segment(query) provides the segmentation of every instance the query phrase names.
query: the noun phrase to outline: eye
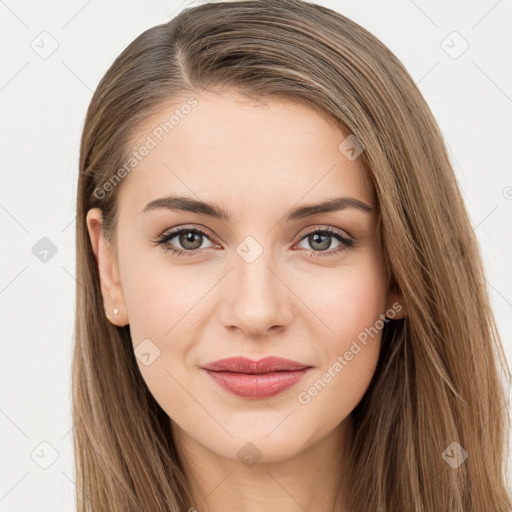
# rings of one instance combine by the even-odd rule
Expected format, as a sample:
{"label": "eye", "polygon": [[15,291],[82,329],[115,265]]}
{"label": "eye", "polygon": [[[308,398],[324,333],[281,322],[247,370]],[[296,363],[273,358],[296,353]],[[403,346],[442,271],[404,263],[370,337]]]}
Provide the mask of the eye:
{"label": "eye", "polygon": [[[205,240],[210,240],[209,235],[203,230],[196,228],[181,228],[162,235],[153,242],[161,246],[164,251],[169,251],[177,256],[193,256],[201,253],[204,248],[202,246]],[[313,258],[335,255],[355,245],[354,241],[332,228],[325,228],[308,231],[302,238],[299,243],[305,242],[309,244],[312,249],[309,255]],[[338,243],[334,250],[326,251],[330,248],[333,241],[337,241]],[[208,247],[215,247],[216,245],[212,243]],[[174,243],[170,243],[173,239],[177,239]],[[175,244],[179,244],[177,248]]]}
{"label": "eye", "polygon": [[[302,238],[300,242],[306,241],[305,242],[314,249],[310,256],[314,258],[318,257],[332,256],[354,246],[354,241],[335,230],[331,228],[325,228],[323,229],[317,229],[310,231]],[[333,241],[333,239],[338,242],[338,244],[335,249],[327,252]]]}
{"label": "eye", "polygon": [[[204,240],[209,238],[206,232],[196,228],[182,228],[163,235],[155,241],[159,245],[166,251],[169,251],[178,256],[188,256],[197,254],[201,252],[200,250]],[[170,242],[176,238],[178,243],[183,248],[175,248]]]}

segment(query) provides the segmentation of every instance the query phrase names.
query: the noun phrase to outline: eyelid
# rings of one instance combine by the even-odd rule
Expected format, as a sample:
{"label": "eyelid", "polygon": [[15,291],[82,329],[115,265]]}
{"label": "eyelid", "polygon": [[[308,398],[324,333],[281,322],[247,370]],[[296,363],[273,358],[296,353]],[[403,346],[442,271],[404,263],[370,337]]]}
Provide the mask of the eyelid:
{"label": "eyelid", "polygon": [[[192,231],[195,230],[202,233],[214,242],[215,239],[219,240],[220,239],[207,228],[199,224],[193,225],[181,225],[174,228],[170,228],[166,230],[155,239],[159,240],[165,237],[172,235],[173,237],[188,229]],[[302,232],[301,237],[293,245],[303,240],[303,238],[309,234],[320,231],[326,231],[335,233],[348,240],[355,241],[354,237],[347,231],[327,225],[318,224]]]}
{"label": "eyelid", "polygon": [[180,234],[180,232],[188,230],[192,231],[196,231],[205,235],[210,239],[219,239],[219,237],[215,235],[207,228],[201,225],[190,225],[184,224],[186,225],[180,225],[173,228],[168,228],[157,237],[158,240],[164,237],[173,236]]}
{"label": "eyelid", "polygon": [[346,239],[354,240],[354,238],[348,231],[326,225],[320,225],[322,227],[318,227],[318,225],[314,227],[303,232],[301,237],[299,241],[300,241],[307,235],[319,231],[326,231],[331,232],[337,234]]}

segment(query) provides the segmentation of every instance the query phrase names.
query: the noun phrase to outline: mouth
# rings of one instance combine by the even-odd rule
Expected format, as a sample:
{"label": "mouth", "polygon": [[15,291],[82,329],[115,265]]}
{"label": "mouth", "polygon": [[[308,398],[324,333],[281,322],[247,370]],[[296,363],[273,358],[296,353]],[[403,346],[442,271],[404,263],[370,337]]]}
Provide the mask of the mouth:
{"label": "mouth", "polygon": [[237,396],[255,400],[269,398],[282,392],[298,383],[312,367],[292,360],[270,356],[257,361],[242,357],[235,357],[224,359],[210,363],[202,367],[215,383],[227,391]]}

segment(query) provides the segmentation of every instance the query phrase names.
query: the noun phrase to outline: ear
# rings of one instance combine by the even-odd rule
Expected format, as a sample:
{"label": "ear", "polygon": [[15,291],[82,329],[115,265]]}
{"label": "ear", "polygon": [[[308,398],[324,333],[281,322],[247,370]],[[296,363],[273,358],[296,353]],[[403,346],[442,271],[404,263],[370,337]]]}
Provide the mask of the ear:
{"label": "ear", "polygon": [[403,299],[399,293],[395,290],[390,290],[388,294],[387,302],[386,307],[386,316],[391,319],[401,319],[407,317],[407,309]]}
{"label": "ear", "polygon": [[[105,239],[102,232],[102,227],[103,219],[102,210],[98,208],[88,210],[86,218],[88,230],[99,271],[101,291],[103,298],[105,312],[107,317],[111,323],[117,326],[123,326],[128,324],[128,316],[123,293],[120,281],[115,248],[108,243]],[[113,312],[117,310],[117,315]]]}

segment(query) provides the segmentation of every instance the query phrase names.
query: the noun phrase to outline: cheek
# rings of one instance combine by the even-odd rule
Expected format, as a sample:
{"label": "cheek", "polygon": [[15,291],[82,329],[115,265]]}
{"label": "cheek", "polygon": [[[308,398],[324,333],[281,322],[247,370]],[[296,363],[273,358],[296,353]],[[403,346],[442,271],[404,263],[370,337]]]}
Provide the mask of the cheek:
{"label": "cheek", "polygon": [[378,362],[382,332],[385,323],[382,319],[385,313],[386,281],[380,266],[374,264],[370,258],[367,263],[345,269],[334,279],[323,283],[319,281],[315,293],[311,295],[312,307],[329,329],[324,331],[326,335],[315,337],[318,343],[316,348],[321,356],[321,363],[314,373],[300,388],[297,397],[299,403],[304,406],[308,415],[323,417],[326,421],[325,427],[327,430],[349,415],[362,398],[372,379]]}
{"label": "cheek", "polygon": [[153,397],[170,417],[179,416],[179,411],[187,410],[190,406],[190,396],[186,391],[186,384],[189,378],[184,364],[191,342],[187,335],[191,330],[191,322],[194,318],[194,306],[204,294],[199,286],[194,286],[192,278],[183,267],[174,269],[167,265],[134,254],[126,260],[126,279],[123,283],[123,291],[129,318],[130,333],[135,356],[140,373]]}
{"label": "cheek", "polygon": [[318,436],[325,435],[347,418],[362,399],[372,380],[378,360],[380,345],[380,333],[366,344],[356,339],[348,342],[342,339],[338,345],[338,350],[333,350],[329,362],[322,367],[317,369],[310,379],[302,385],[297,394],[298,412],[305,421],[313,422],[316,426]]}
{"label": "cheek", "polygon": [[194,333],[211,312],[203,307],[208,303],[204,299],[217,280],[207,269],[200,272],[197,267],[184,265],[171,265],[163,256],[155,257],[156,248],[148,251],[125,253],[125,258],[120,262],[124,296],[129,318],[129,324],[133,347],[139,369],[144,380],[154,398],[171,417],[178,416],[190,408],[190,395],[187,391],[187,384],[191,376],[190,369],[185,364],[190,350],[194,347],[195,341]]}
{"label": "cheek", "polygon": [[329,276],[318,274],[314,280],[309,276],[303,284],[303,288],[308,290],[307,302],[310,307],[325,324],[327,337],[323,335],[322,339],[329,340],[325,347],[326,351],[332,354],[332,349],[343,351],[350,345],[351,340],[359,335],[364,329],[373,325],[385,311],[386,297],[386,279],[381,267],[371,255],[363,255],[356,264],[352,264],[332,272]]}
{"label": "cheek", "polygon": [[148,250],[130,253],[123,261],[123,292],[129,317],[130,325],[134,346],[144,338],[155,338],[160,346],[172,338],[175,332],[194,321],[195,316],[200,308],[195,307],[208,292],[208,285],[211,281],[207,274],[203,275],[192,265],[173,265],[164,257],[160,248],[152,248]]}

